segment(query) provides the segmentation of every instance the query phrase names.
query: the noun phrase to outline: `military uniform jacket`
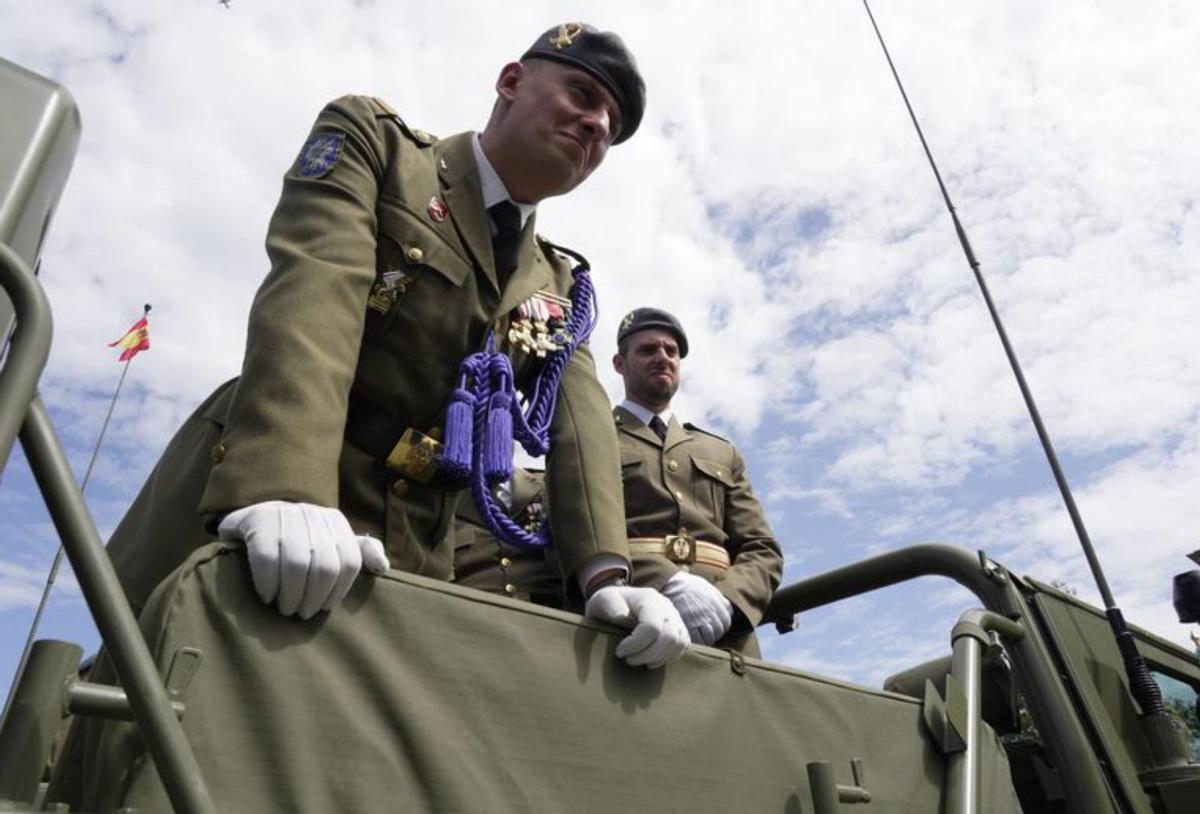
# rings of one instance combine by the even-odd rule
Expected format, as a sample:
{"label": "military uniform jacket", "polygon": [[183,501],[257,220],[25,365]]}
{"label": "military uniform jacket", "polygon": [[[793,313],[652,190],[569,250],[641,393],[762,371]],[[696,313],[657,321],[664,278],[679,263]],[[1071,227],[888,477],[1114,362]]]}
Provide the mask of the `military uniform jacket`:
{"label": "military uniform jacket", "polygon": [[[728,570],[697,563],[688,568],[713,583],[736,609],[734,627],[717,646],[735,646],[757,655],[757,645],[750,635],[759,621],[782,575],[782,553],[747,476],[743,459],[729,441],[672,418],[664,441],[629,411],[617,406],[613,414],[618,433],[626,515],[626,530],[629,538],[661,538],[684,529],[698,540],[724,546],[732,564]],[[660,589],[681,566],[662,555],[634,554],[634,584]]]}
{"label": "military uniform jacket", "polygon": [[[463,586],[559,608],[563,606],[564,595],[561,576],[553,546],[543,549],[520,548],[501,543],[484,524],[473,501],[464,498],[460,503],[453,526],[454,546],[454,582]],[[514,468],[511,484],[511,503],[508,514],[518,524],[531,531],[540,525],[547,509],[544,486],[544,472]]]}
{"label": "military uniform jacket", "polygon": [[[402,477],[343,438],[351,400],[386,414],[400,426],[437,433],[463,357],[482,348],[490,328],[513,362],[518,386],[529,382],[541,361],[506,346],[511,312],[538,290],[568,298],[572,284],[571,265],[534,233],[532,216],[524,227],[516,267],[502,288],[498,281],[470,132],[439,140],[409,128],[388,105],[368,97],[342,97],[323,109],[299,158],[288,174],[266,238],[271,269],[253,301],[241,379],[193,418],[221,425],[203,495],[167,495],[150,484],[142,491],[173,501],[172,511],[199,512],[209,517],[272,498],[341,508],[356,531],[381,537],[394,568],[446,579],[451,575],[452,549],[446,533],[460,493]],[[547,490],[554,497],[551,527],[565,575],[597,553],[628,555],[622,526],[618,458],[607,396],[598,382],[590,350],[579,347],[560,381],[547,464]],[[154,535],[154,529],[127,517],[127,527]],[[180,481],[164,458],[157,471]],[[161,514],[162,507],[143,506],[141,510]],[[197,522],[197,543],[206,536]]]}

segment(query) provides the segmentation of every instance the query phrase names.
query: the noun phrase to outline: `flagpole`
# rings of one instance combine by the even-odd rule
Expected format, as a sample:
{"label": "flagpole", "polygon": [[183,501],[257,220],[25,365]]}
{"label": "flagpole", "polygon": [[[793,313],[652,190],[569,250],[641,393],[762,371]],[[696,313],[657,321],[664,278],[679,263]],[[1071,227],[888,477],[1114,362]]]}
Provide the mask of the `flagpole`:
{"label": "flagpole", "polygon": [[[64,550],[60,542],[57,548],[40,601],[31,625],[24,648],[12,681],[3,712],[0,716],[0,728],[7,719],[17,686],[22,678],[41,620],[63,559]],[[118,398],[126,379],[133,356],[129,356],[124,362],[121,375],[112,397],[94,447],[80,487],[81,494],[86,490]],[[143,319],[151,311],[151,306],[147,303],[144,307]]]}

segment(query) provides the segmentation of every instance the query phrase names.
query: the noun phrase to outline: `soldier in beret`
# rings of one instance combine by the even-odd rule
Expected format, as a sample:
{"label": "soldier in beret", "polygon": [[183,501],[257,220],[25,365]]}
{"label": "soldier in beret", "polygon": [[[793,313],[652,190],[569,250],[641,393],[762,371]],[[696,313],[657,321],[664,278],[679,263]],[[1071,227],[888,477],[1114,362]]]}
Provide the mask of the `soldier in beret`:
{"label": "soldier in beret", "polygon": [[[527,394],[547,373],[546,354],[560,352],[548,327],[580,299],[572,262],[533,230],[539,202],[572,191],[601,164],[609,148],[632,137],[642,118],[646,94],[634,58],[617,35],[580,23],[553,26],[498,74],[494,106],[484,131],[437,138],[405,122],[394,108],[374,97],[344,96],[325,107],[287,174],[266,242],[272,266],[253,303],[242,375],[217,391],[179,431],[109,545],[134,607],[195,547],[212,537],[245,541],[253,582],[263,601],[305,619],[338,606],[362,568],[377,574],[390,567],[443,579],[451,578],[453,547],[447,530],[465,490],[443,476],[441,437],[463,357],[493,345],[511,361],[516,385]],[[616,649],[629,663],[659,666],[681,655],[689,639],[675,608],[655,591],[628,587],[629,553],[621,517],[618,453],[607,402],[586,343],[574,350],[557,385],[557,409],[550,420],[546,481],[554,500],[549,523],[564,577],[591,617],[638,629]]]}
{"label": "soldier in beret", "polygon": [[688,338],[677,318],[658,308],[637,308],[624,317],[618,329],[618,351],[612,363],[624,381],[625,401],[613,411],[620,447],[627,531],[634,565],[633,584],[659,589],[678,609],[694,642],[732,648],[757,658],[760,654],[754,631],[782,575],[782,553],[746,474],[744,462],[732,442],[690,423],[679,423],[670,406],[680,383],[680,360],[688,355]]}
{"label": "soldier in beret", "polygon": [[[462,500],[452,528],[454,539],[454,581],[458,585],[561,609],[564,604],[564,593],[554,548],[536,549],[522,548],[501,542],[486,526],[473,502]],[[545,495],[545,473],[539,470],[514,468],[511,480],[499,487],[499,499],[512,519],[530,532],[541,524],[547,510]]]}

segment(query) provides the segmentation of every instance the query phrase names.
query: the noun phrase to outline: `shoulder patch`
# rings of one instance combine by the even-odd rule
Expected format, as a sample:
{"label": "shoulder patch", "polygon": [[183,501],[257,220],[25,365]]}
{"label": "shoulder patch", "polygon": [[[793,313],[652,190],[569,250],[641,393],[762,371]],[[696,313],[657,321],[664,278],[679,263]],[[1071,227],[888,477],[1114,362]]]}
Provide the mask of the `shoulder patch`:
{"label": "shoulder patch", "polygon": [[683,422],[683,428],[693,431],[695,431],[712,437],[731,445],[733,443],[726,438],[713,432],[700,427],[690,422]]}
{"label": "shoulder patch", "polygon": [[296,162],[296,174],[302,178],[319,178],[328,173],[339,161],[346,134],[339,132],[324,132],[312,135],[302,147]]}

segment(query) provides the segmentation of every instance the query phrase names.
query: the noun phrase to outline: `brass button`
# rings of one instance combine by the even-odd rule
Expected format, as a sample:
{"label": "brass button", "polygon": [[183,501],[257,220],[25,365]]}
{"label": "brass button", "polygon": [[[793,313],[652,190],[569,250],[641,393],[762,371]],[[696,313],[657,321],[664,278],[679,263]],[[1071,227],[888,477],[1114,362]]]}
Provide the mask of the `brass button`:
{"label": "brass button", "polygon": [[507,557],[502,557],[500,561],[501,567],[506,568],[511,567],[512,563],[511,559]]}
{"label": "brass button", "polygon": [[515,593],[516,589],[513,584],[509,583],[504,586],[505,593],[511,595]]}
{"label": "brass button", "polygon": [[430,134],[423,130],[419,129],[415,129],[413,132],[417,139],[424,142],[431,142],[432,138]]}
{"label": "brass button", "polygon": [[218,464],[222,462],[225,456],[226,449],[223,443],[218,442],[210,449],[210,459],[213,464]]}
{"label": "brass button", "polygon": [[674,493],[676,498],[679,500],[683,500],[683,495],[681,491],[677,489]]}
{"label": "brass button", "polygon": [[408,249],[406,253],[408,260],[414,263],[420,263],[423,259],[423,250],[416,246],[413,246]]}
{"label": "brass button", "polygon": [[723,477],[723,473],[721,469],[718,469],[716,474],[717,474],[718,477]]}
{"label": "brass button", "polygon": [[409,482],[403,478],[399,478],[391,484],[391,490],[392,494],[397,497],[404,497],[408,494],[409,488]]}
{"label": "brass button", "polygon": [[674,472],[678,470],[679,466],[678,462],[675,460],[670,460],[667,465],[668,471]]}

